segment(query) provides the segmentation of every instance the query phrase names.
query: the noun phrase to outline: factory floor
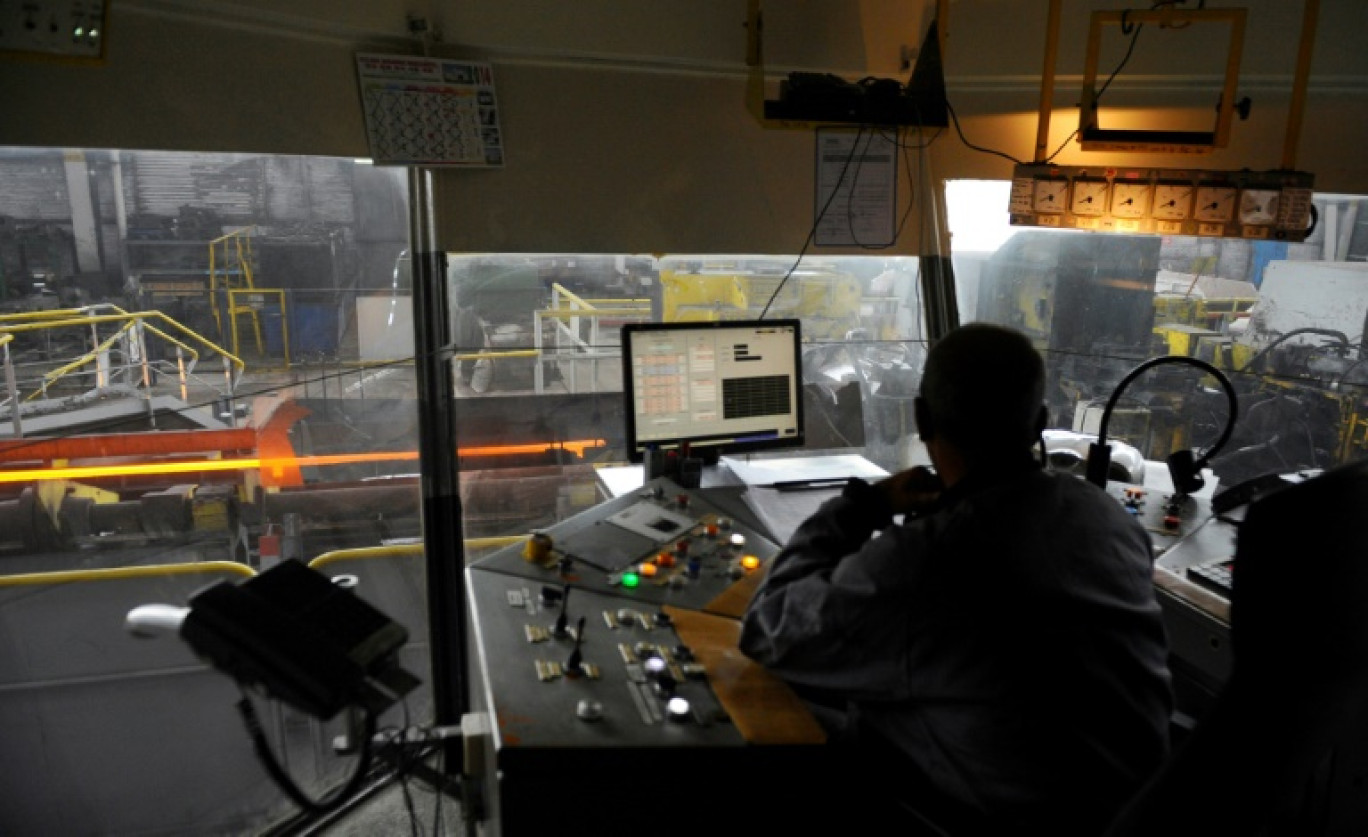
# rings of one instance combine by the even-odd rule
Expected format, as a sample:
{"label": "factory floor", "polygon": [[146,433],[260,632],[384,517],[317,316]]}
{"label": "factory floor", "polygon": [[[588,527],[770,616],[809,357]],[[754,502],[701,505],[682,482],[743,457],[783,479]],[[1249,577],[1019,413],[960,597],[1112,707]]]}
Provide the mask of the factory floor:
{"label": "factory floor", "polygon": [[472,837],[476,833],[474,824],[469,824],[468,831],[460,803],[452,798],[435,794],[428,785],[420,781],[410,781],[407,786],[407,799],[403,785],[393,784],[377,794],[336,822],[315,833],[329,837],[376,837],[380,835],[412,835],[424,837]]}
{"label": "factory floor", "polygon": [[362,789],[351,802],[342,806],[336,811],[319,819],[306,822],[278,822],[261,833],[267,835],[298,837],[380,837],[392,835],[411,835],[415,837],[477,837],[476,824],[467,821],[460,801],[450,796],[435,793],[431,785],[418,778],[411,777],[405,784],[395,781],[382,785],[376,790]]}

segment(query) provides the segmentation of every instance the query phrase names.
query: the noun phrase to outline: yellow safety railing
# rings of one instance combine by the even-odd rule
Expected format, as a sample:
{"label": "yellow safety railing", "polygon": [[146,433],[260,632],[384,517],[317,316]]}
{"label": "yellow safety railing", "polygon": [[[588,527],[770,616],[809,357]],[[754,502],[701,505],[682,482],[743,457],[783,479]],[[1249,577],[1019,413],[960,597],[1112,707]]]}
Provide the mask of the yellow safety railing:
{"label": "yellow safety railing", "polygon": [[[0,335],[5,335],[7,344],[16,334],[62,328],[97,325],[104,323],[118,323],[121,327],[114,335],[100,342],[89,352],[45,374],[41,386],[29,398],[45,393],[54,382],[97,360],[99,355],[135,327],[158,336],[182,351],[189,353],[196,362],[200,353],[188,343],[151,324],[149,320],[163,323],[207,349],[224,357],[228,391],[232,391],[236,383],[229,366],[235,367],[239,376],[245,368],[244,362],[238,357],[160,311],[129,312],[108,303],[84,308],[0,315]],[[89,313],[101,309],[111,310],[115,313]]]}
{"label": "yellow safety railing", "polygon": [[161,577],[172,575],[201,574],[212,572],[225,572],[246,577],[255,576],[255,571],[247,565],[230,561],[206,561],[202,562],[92,569],[55,571],[6,575],[0,575],[0,586],[34,585],[117,579]]}
{"label": "yellow safety railing", "polygon": [[[308,562],[308,566],[317,569],[332,563],[343,560],[371,559],[402,556],[419,555],[424,552],[424,544],[420,542],[372,547],[365,547],[335,550],[319,554]],[[505,536],[463,539],[463,544],[468,549],[481,549],[508,546],[526,541],[530,535]]]}
{"label": "yellow safety railing", "polygon": [[[548,359],[569,361],[568,370],[562,370],[562,376],[571,392],[578,392],[577,361],[588,361],[591,365],[591,384],[597,380],[598,361],[620,358],[616,337],[607,346],[602,340],[601,323],[602,319],[631,320],[647,320],[651,314],[651,300],[644,298],[584,298],[558,283],[553,283],[551,307],[534,313],[534,344],[541,355],[534,369],[534,389],[539,394],[543,393],[545,385],[544,361]],[[543,329],[545,320],[553,323],[553,348],[549,354],[545,351]]]}
{"label": "yellow safety railing", "polygon": [[253,263],[255,259],[252,247],[252,233],[256,230],[253,225],[209,241],[210,307],[221,339],[226,334],[218,298],[220,291],[229,291],[227,311],[235,337],[237,317],[241,313],[249,314],[253,319],[256,338],[259,352],[264,351],[259,319],[254,309],[239,310],[231,295],[232,291],[255,288]]}
{"label": "yellow safety railing", "polygon": [[[290,363],[288,319],[285,289],[276,289],[239,288],[227,290],[230,315],[231,344],[235,353],[239,353],[239,341],[238,316],[245,313],[251,315],[258,354],[265,355],[265,349],[258,310],[264,303],[264,297],[275,296],[278,301],[281,320],[281,337],[284,363],[288,367]],[[245,298],[249,301],[245,305],[239,302],[240,298]]]}

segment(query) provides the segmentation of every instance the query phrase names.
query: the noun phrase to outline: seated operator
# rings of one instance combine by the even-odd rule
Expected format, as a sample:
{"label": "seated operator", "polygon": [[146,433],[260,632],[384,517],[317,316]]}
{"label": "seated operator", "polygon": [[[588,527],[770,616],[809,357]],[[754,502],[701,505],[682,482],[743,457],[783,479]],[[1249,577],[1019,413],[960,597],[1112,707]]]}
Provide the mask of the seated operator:
{"label": "seated operator", "polygon": [[1139,523],[1101,488],[1075,475],[1044,470],[1031,451],[1046,423],[1043,360],[1023,334],[994,325],[972,324],[956,329],[933,346],[927,359],[914,414],[936,471],[917,466],[871,484],[855,479],[800,526],[769,568],[743,617],[740,650],[790,684],[814,706],[841,710],[841,736],[826,715],[835,754],[851,754],[858,795],[840,801],[853,813],[894,796],[898,811],[915,810],[953,835],[1096,835],[1167,756],[1171,698],[1166,635],[1152,585],[1152,545]]}

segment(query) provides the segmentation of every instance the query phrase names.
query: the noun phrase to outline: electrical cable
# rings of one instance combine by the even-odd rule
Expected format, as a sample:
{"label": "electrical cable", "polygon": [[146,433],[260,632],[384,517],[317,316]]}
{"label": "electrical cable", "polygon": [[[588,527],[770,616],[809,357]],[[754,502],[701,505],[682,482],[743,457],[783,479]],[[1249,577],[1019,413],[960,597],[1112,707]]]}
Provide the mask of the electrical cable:
{"label": "electrical cable", "polygon": [[1262,348],[1245,363],[1236,373],[1242,373],[1250,371],[1254,366],[1256,362],[1264,358],[1272,349],[1293,337],[1308,334],[1336,338],[1341,345],[1347,348],[1351,346],[1348,337],[1345,333],[1336,330],[1312,327],[1305,327],[1292,330],[1283,334]]}
{"label": "electrical cable", "polygon": [[835,185],[809,230],[807,237],[795,261],[776,286],[757,319],[763,320],[783,287],[798,267],[807,251],[815,239],[815,235],[820,223],[825,216],[837,194],[854,157],[859,141],[865,130],[865,126],[860,125],[852,145],[851,150],[839,174]]}
{"label": "electrical cable", "polygon": [[363,717],[363,735],[360,752],[355,770],[349,780],[330,796],[319,799],[314,799],[305,794],[287,773],[273,754],[254,706],[243,684],[239,682],[242,695],[237,706],[250,735],[256,754],[270,776],[284,793],[305,811],[316,814],[327,813],[353,796],[367,778],[372,758],[372,748],[371,739],[375,732],[376,720],[373,712],[365,711]]}
{"label": "electrical cable", "polygon": [[1004,152],[994,149],[983,147],[970,142],[964,134],[953,106],[947,101],[947,110],[951,118],[952,123],[959,138],[964,145],[972,150],[1000,157],[1016,165],[1024,165],[1024,162]]}

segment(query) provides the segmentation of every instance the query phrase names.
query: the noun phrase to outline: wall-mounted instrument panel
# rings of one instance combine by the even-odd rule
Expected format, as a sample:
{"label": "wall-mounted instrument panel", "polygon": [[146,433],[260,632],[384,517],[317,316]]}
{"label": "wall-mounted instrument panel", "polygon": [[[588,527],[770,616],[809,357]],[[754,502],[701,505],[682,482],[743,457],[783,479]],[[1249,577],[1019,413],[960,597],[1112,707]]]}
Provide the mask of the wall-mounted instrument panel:
{"label": "wall-mounted instrument panel", "polygon": [[1023,164],[1015,166],[1009,203],[1011,225],[1108,232],[1219,237],[1301,242],[1314,230],[1312,199],[1314,175],[1295,171],[1266,172],[1070,166]]}

